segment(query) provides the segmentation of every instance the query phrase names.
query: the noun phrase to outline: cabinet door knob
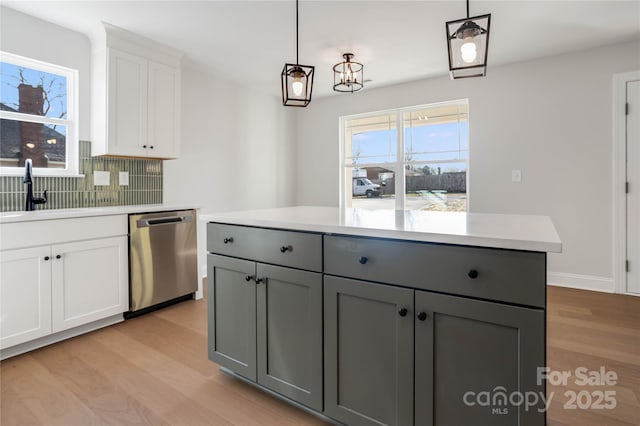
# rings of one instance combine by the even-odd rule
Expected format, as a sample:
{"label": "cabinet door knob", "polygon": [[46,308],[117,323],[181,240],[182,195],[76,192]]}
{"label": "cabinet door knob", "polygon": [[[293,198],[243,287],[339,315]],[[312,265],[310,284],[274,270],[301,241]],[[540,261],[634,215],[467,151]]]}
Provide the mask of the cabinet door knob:
{"label": "cabinet door knob", "polygon": [[472,279],[476,279],[479,275],[478,271],[474,269],[472,269],[468,271],[468,277]]}
{"label": "cabinet door knob", "polygon": [[405,317],[407,315],[408,311],[406,308],[401,308],[398,312],[398,313],[401,317]]}
{"label": "cabinet door knob", "polygon": [[255,280],[256,284],[260,284],[260,283],[264,282],[264,278],[255,277]]}
{"label": "cabinet door knob", "polygon": [[145,149],[147,148],[147,145],[145,145],[141,146]]}
{"label": "cabinet door knob", "polygon": [[56,254],[56,259],[61,259],[62,257],[59,253],[57,256]]}
{"label": "cabinet door knob", "polygon": [[251,275],[246,275],[245,280],[248,282],[252,280],[253,278],[253,276]]}
{"label": "cabinet door knob", "polygon": [[233,243],[234,240],[233,237],[227,237],[229,238],[224,238],[223,242],[225,243],[223,244]]}
{"label": "cabinet door knob", "polygon": [[290,245],[288,246],[284,246],[280,247],[280,252],[282,253],[286,253],[284,252],[290,251],[292,250],[292,246]]}
{"label": "cabinet door knob", "polygon": [[150,149],[154,149],[154,146],[150,146]]}
{"label": "cabinet door knob", "polygon": [[50,260],[50,257],[49,256],[45,256],[44,259],[44,261],[46,261]]}
{"label": "cabinet door knob", "polygon": [[368,259],[368,257],[364,256],[362,256],[361,258],[360,256],[359,263],[364,265],[365,264],[367,263]]}
{"label": "cabinet door knob", "polygon": [[421,321],[425,321],[427,317],[427,314],[424,312],[419,312],[417,316],[417,318]]}

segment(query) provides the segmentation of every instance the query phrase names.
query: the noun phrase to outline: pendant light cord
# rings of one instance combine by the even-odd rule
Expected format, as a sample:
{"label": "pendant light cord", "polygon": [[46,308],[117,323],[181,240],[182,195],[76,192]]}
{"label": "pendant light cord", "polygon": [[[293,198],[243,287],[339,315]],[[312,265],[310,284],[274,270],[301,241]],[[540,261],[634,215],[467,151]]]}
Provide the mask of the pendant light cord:
{"label": "pendant light cord", "polygon": [[298,44],[299,46],[298,37],[298,0],[296,0],[296,64],[299,64],[299,49]]}
{"label": "pendant light cord", "polygon": [[467,13],[467,17],[468,19],[470,15],[469,14],[469,0],[466,0],[466,7]]}

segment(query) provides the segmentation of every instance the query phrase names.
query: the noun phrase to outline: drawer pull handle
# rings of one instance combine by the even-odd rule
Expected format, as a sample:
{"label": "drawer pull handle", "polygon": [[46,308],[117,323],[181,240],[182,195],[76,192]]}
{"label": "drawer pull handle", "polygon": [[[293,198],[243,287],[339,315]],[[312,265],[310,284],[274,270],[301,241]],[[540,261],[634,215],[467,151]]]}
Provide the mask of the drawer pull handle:
{"label": "drawer pull handle", "polygon": [[292,251],[292,246],[290,245],[288,246],[284,246],[280,247],[280,252],[283,253],[284,253],[288,251]]}
{"label": "drawer pull handle", "polygon": [[368,259],[366,256],[362,256],[361,258],[360,256],[359,263],[364,265],[365,264],[367,263]]}
{"label": "drawer pull handle", "polygon": [[245,280],[246,281],[248,282],[254,279],[255,278],[251,275],[246,275]]}
{"label": "drawer pull handle", "polygon": [[224,238],[223,242],[225,243],[223,244],[233,243],[234,240],[233,237],[227,237],[229,238]]}
{"label": "drawer pull handle", "polygon": [[478,271],[474,269],[470,269],[472,270],[469,270],[468,274],[467,274],[469,278],[474,279],[476,279],[479,275]]}
{"label": "drawer pull handle", "polygon": [[255,277],[255,280],[256,284],[260,284],[260,283],[264,282],[264,278]]}
{"label": "drawer pull handle", "polygon": [[56,259],[61,259],[62,257],[59,253],[57,256],[56,254]]}
{"label": "drawer pull handle", "polygon": [[406,308],[401,308],[398,312],[398,313],[401,317],[405,317],[407,315],[408,311]]}
{"label": "drawer pull handle", "polygon": [[425,321],[427,317],[427,314],[424,312],[419,312],[417,316],[418,320],[423,321]]}
{"label": "drawer pull handle", "polygon": [[50,260],[50,257],[49,256],[45,256],[44,259],[44,261],[46,261]]}

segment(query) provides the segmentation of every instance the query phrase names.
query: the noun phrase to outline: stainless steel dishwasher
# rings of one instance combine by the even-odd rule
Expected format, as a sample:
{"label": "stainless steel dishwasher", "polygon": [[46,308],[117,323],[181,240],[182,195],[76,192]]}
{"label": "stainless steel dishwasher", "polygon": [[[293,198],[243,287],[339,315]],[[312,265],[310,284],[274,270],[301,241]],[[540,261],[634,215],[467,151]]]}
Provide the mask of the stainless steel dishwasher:
{"label": "stainless steel dishwasher", "polygon": [[181,210],[129,215],[129,255],[130,311],[124,315],[126,319],[172,303],[192,297],[197,288],[197,223],[195,210]]}

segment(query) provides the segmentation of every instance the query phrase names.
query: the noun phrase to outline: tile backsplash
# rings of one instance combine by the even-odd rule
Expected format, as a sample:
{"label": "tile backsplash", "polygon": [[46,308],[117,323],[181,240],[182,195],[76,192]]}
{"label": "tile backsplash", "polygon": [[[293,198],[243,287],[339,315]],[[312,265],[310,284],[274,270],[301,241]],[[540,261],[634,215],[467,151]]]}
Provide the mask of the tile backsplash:
{"label": "tile backsplash", "polygon": [[[79,172],[84,177],[34,177],[34,197],[41,197],[44,190],[48,190],[48,202],[43,205],[37,205],[35,209],[55,209],[150,204],[162,203],[163,165],[162,160],[91,157],[91,143],[87,141],[80,141],[79,164]],[[0,208],[1,212],[24,210],[26,195],[26,187],[21,176],[0,176]],[[94,171],[108,172],[110,184],[106,186],[94,186]],[[119,181],[119,172],[128,172],[128,185],[120,186]]]}

